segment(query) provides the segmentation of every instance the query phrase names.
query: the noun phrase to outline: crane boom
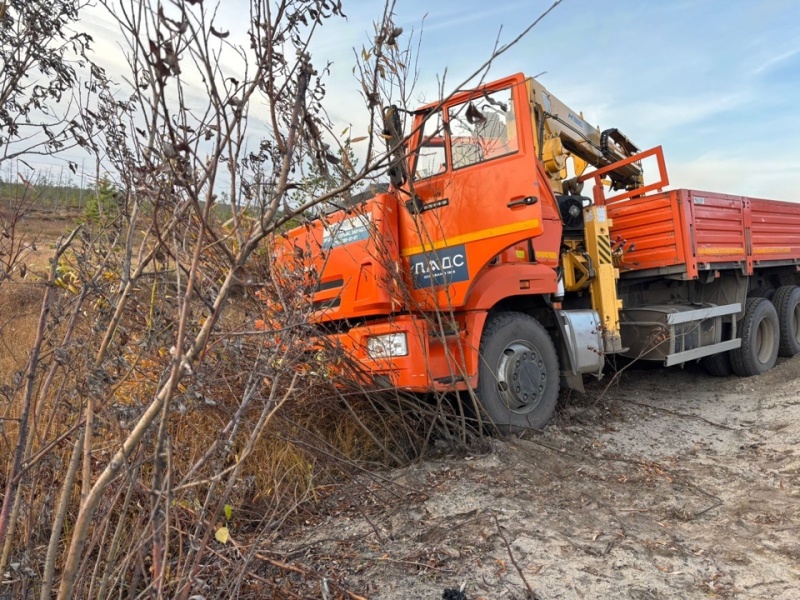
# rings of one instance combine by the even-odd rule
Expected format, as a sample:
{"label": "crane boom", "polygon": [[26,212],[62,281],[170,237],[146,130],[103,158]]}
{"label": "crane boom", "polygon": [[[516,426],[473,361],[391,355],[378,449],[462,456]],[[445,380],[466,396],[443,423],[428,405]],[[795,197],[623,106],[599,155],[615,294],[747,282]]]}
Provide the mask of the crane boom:
{"label": "crane boom", "polygon": [[[527,79],[533,114],[532,121],[536,129],[534,139],[536,150],[551,180],[551,185],[556,192],[578,193],[574,179],[567,180],[567,158],[573,157],[575,175],[580,176],[588,166],[601,168],[636,154],[639,150],[627,137],[616,129],[601,130],[592,126],[584,120],[582,113],[572,110],[534,78]],[[608,174],[613,189],[633,190],[643,185],[641,164],[631,163]]]}

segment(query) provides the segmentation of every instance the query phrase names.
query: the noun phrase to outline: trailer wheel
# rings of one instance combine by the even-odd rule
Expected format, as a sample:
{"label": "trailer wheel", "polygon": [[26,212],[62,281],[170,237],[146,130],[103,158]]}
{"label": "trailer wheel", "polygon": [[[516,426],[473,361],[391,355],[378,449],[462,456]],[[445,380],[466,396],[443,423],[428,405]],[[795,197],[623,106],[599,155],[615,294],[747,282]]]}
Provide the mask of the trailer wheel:
{"label": "trailer wheel", "polygon": [[482,407],[497,429],[504,433],[543,428],[554,413],[560,386],[560,378],[557,352],[550,337],[538,321],[526,314],[515,312],[508,312],[490,317],[481,339],[478,394]]}
{"label": "trailer wheel", "polygon": [[792,357],[800,352],[800,287],[794,286],[782,286],[776,291],[772,301],[777,311],[780,327],[779,356]]}
{"label": "trailer wheel", "polygon": [[733,371],[736,375],[744,377],[761,374],[771,369],[777,361],[779,342],[779,324],[777,312],[772,303],[764,298],[747,298],[745,306],[745,315],[736,327],[741,334],[742,343],[741,347],[730,352],[730,360]]}
{"label": "trailer wheel", "polygon": [[729,352],[720,353],[704,357],[701,360],[701,364],[710,375],[716,377],[726,377],[731,376],[733,372],[730,359]]}

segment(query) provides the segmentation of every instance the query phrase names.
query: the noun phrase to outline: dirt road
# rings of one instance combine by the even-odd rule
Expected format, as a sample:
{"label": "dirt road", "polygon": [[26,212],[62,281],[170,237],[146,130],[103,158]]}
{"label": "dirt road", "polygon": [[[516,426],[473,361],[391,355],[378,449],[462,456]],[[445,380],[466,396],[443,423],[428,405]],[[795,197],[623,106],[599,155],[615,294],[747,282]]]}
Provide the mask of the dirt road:
{"label": "dirt road", "polygon": [[714,379],[697,367],[626,371],[617,384],[595,383],[585,396],[564,397],[556,419],[544,432],[502,441],[493,439],[490,453],[473,457],[448,457],[385,473],[387,481],[374,483],[358,505],[346,507],[323,522],[311,524],[290,543],[298,560],[330,574],[355,593],[374,599],[440,599],[445,589],[462,590],[466,598],[629,598],[638,600],[670,598],[764,598],[789,600],[800,598],[800,356],[759,377]]}

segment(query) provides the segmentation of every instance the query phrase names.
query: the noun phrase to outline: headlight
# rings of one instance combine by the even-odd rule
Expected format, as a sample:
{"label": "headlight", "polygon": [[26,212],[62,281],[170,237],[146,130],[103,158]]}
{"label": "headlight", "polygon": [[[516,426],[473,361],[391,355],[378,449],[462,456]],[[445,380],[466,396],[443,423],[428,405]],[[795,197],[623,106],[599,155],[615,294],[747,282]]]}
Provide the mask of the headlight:
{"label": "headlight", "polygon": [[379,359],[403,356],[408,356],[408,351],[407,338],[406,333],[393,333],[389,334],[374,336],[367,339],[367,350],[368,354],[371,359]]}

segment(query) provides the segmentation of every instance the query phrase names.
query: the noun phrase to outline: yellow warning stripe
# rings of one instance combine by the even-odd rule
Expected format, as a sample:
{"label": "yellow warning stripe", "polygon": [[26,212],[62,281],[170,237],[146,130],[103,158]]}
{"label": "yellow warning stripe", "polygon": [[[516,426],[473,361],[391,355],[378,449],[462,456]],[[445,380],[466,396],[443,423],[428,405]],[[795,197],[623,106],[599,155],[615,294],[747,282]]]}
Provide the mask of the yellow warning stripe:
{"label": "yellow warning stripe", "polygon": [[555,252],[545,251],[541,251],[535,250],[535,254],[537,258],[552,259],[557,259],[559,256],[559,254]]}
{"label": "yellow warning stripe", "polygon": [[612,262],[611,255],[610,240],[604,236],[598,237],[598,253],[603,262],[607,264]]}
{"label": "yellow warning stripe", "polygon": [[788,247],[773,247],[771,248],[758,248],[754,249],[754,254],[763,254],[784,253],[789,253],[792,249]]}
{"label": "yellow warning stripe", "polygon": [[698,248],[698,254],[713,255],[725,255],[744,254],[744,249],[742,248]]}
{"label": "yellow warning stripe", "polygon": [[419,253],[470,242],[482,239],[485,239],[536,228],[539,226],[539,219],[526,221],[498,227],[489,228],[470,233],[452,237],[418,246],[410,247],[402,250],[400,254],[404,257]]}

